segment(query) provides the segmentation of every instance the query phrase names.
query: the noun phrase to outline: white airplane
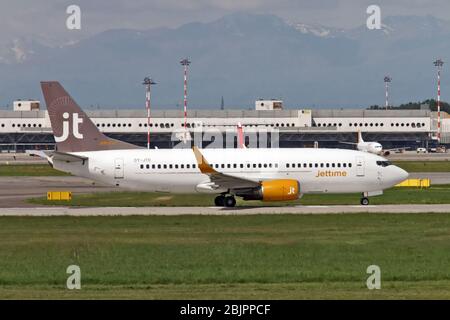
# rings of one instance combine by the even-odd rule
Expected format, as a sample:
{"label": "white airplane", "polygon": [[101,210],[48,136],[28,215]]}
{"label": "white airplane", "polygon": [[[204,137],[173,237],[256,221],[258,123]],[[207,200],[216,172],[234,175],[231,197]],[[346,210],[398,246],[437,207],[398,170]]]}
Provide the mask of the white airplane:
{"label": "white airplane", "polygon": [[407,148],[405,148],[383,149],[382,145],[378,142],[367,142],[363,140],[361,131],[358,131],[358,142],[354,143],[355,142],[341,142],[339,143],[347,144],[356,145],[357,150],[364,152],[372,153],[377,155],[381,155],[388,156],[392,150],[393,151],[403,149],[403,150]]}
{"label": "white airplane", "polygon": [[368,196],[383,194],[382,190],[389,188],[408,178],[408,173],[380,156],[352,150],[300,148],[272,149],[243,148],[239,149],[199,149],[195,146],[191,149],[145,149],[104,136],[58,82],[42,82],[41,84],[56,142],[56,151],[45,155],[55,169],[108,184],[130,189],[153,192],[188,193],[202,192],[216,194],[215,202],[217,206],[233,207],[236,203],[235,196],[241,197],[246,200],[280,201],[295,200],[308,193],[361,193],[361,204],[365,205],[369,203]]}

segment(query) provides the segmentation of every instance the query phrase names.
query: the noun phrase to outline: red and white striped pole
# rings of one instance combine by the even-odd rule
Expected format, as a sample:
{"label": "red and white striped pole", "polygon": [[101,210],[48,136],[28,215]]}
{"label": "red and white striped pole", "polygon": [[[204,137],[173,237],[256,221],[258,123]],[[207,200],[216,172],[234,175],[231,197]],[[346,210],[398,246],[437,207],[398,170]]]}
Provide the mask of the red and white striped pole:
{"label": "red and white striped pole", "polygon": [[150,111],[151,91],[151,85],[156,84],[151,78],[146,77],[143,83],[146,87],[146,100],[147,120],[147,149],[150,149],[150,125],[151,115]]}
{"label": "red and white striped pole", "polygon": [[241,123],[239,122],[237,127],[238,137],[238,148],[246,148],[244,140],[243,128]]}
{"label": "red and white striped pole", "polygon": [[388,76],[386,76],[384,77],[385,87],[385,108],[387,111],[389,104],[389,90],[388,92],[389,86],[390,81],[391,83],[392,78]]}
{"label": "red and white striped pole", "polygon": [[441,136],[441,125],[440,108],[440,69],[438,69],[438,88],[437,103],[438,121],[438,125],[437,123],[438,129],[438,133],[437,138],[438,136],[438,142],[440,142]]}
{"label": "red and white striped pole", "polygon": [[187,129],[187,69],[191,62],[186,58],[180,61],[180,62],[184,67],[184,127],[186,131]]}
{"label": "red and white striped pole", "polygon": [[441,138],[441,125],[440,106],[440,75],[442,67],[444,62],[440,59],[437,59],[434,63],[434,65],[438,68],[437,77],[437,139],[440,144]]}

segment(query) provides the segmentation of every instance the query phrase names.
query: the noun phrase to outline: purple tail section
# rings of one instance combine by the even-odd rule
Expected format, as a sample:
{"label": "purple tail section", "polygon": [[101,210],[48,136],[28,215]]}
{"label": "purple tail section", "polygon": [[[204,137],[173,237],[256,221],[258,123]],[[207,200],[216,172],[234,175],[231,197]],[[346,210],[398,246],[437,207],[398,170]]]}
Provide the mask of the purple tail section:
{"label": "purple tail section", "polygon": [[58,152],[71,152],[90,151],[109,150],[132,149],[140,148],[138,146],[110,138],[101,133],[95,125],[65,90],[59,82],[54,81],[50,82],[41,82],[41,86],[46,103]]}

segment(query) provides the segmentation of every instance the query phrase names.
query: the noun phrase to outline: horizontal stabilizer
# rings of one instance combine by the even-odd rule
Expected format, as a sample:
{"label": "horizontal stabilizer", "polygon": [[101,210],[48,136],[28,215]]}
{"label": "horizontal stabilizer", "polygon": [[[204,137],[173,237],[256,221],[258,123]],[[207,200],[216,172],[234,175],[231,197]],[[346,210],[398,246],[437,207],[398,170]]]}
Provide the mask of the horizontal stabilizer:
{"label": "horizontal stabilizer", "polygon": [[85,157],[68,153],[58,152],[54,152],[52,155],[52,160],[62,161],[67,162],[75,162],[84,161],[88,159],[88,157]]}

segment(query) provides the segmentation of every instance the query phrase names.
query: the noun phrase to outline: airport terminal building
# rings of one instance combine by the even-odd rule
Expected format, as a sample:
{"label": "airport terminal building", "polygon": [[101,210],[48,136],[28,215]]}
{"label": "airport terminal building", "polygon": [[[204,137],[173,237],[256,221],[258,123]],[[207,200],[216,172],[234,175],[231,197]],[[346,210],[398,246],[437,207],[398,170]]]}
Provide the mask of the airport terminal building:
{"label": "airport terminal building", "polygon": [[[365,141],[378,141],[386,148],[407,147],[411,148],[436,146],[437,142],[436,136],[437,128],[437,114],[428,110],[375,110],[353,109],[283,109],[280,103],[269,100],[257,100],[255,110],[188,110],[187,129],[192,133],[204,131],[204,147],[217,138],[217,134],[223,135],[225,144],[226,137],[232,137],[232,143],[236,146],[237,124],[241,124],[247,140],[253,135],[268,134],[270,142],[274,131],[277,131],[277,142],[280,147],[310,147],[314,146],[337,148],[352,148],[341,141],[356,142],[357,132],[362,131]],[[147,144],[147,130],[150,128],[151,136],[151,147],[171,148],[180,143],[179,133],[184,131],[184,114],[182,110],[152,110],[150,126],[147,126],[147,114],[145,108],[141,110],[85,110],[99,130],[111,137],[143,146]],[[0,148],[3,152],[36,149],[54,149],[54,140],[47,111],[41,109],[38,101],[14,101],[14,111],[0,111]],[[450,120],[445,113],[441,113],[442,121],[441,144],[450,144]]]}

